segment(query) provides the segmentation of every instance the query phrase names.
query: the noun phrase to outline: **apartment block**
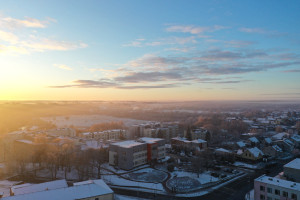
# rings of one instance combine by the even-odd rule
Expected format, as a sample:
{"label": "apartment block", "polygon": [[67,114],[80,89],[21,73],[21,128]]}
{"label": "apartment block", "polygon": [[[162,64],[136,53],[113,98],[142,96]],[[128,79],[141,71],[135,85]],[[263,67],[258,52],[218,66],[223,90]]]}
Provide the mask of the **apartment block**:
{"label": "apartment block", "polygon": [[109,164],[112,165],[117,166],[122,169],[127,170],[129,170],[133,168],[147,163],[147,144],[145,143],[137,142],[133,140],[129,140],[127,141],[119,142],[110,144],[109,151]]}
{"label": "apartment block", "polygon": [[264,175],[254,180],[254,200],[295,200],[300,199],[300,183],[284,180]]}
{"label": "apartment block", "polygon": [[143,137],[138,140],[139,142],[146,143],[147,145],[147,161],[150,161],[162,159],[165,157],[165,140],[160,138],[155,138]]}

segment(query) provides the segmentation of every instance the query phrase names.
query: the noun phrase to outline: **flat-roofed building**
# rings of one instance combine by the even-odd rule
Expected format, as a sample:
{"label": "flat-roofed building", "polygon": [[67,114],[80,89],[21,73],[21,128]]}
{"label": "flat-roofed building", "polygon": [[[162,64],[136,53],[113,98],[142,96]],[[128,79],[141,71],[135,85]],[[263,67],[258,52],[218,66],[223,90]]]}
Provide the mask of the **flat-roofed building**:
{"label": "flat-roofed building", "polygon": [[144,137],[137,140],[140,142],[148,144],[147,145],[147,160],[150,161],[163,159],[165,156],[165,140],[160,138],[154,138]]}
{"label": "flat-roofed building", "polygon": [[298,182],[300,183],[300,158],[298,158],[294,159],[294,160],[290,162],[285,165],[284,166],[284,175],[287,179]]}
{"label": "flat-roofed building", "polygon": [[254,200],[296,200],[300,198],[300,183],[296,183],[291,181],[284,180],[264,175],[254,180]]}
{"label": "flat-roofed building", "polygon": [[[54,200],[114,200],[114,193],[106,184],[103,180],[99,179],[97,180],[92,180],[76,183],[70,187],[64,187],[56,189],[51,189],[47,190],[47,189],[40,191],[35,191],[18,195],[6,197],[1,198],[1,200]],[[48,183],[43,183],[46,184]],[[36,184],[39,185],[41,184]]]}
{"label": "flat-roofed building", "polygon": [[147,163],[147,144],[145,143],[137,142],[133,140],[126,140],[128,141],[124,141],[115,143],[111,143],[109,147],[109,164],[112,165],[117,166],[122,169],[128,170],[133,168]]}

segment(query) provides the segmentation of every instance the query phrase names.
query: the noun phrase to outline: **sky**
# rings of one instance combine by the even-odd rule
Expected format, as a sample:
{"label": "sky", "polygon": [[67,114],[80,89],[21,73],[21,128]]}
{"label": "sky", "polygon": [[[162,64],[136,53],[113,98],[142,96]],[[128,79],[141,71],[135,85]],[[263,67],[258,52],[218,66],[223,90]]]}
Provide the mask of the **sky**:
{"label": "sky", "polygon": [[113,100],[122,101],[127,100],[142,101],[249,100],[300,100],[300,1],[258,0],[213,0],[209,1],[195,0],[184,1],[172,0],[134,0],[118,1],[112,0],[40,1],[29,0],[23,1],[14,1],[0,0],[0,100]]}

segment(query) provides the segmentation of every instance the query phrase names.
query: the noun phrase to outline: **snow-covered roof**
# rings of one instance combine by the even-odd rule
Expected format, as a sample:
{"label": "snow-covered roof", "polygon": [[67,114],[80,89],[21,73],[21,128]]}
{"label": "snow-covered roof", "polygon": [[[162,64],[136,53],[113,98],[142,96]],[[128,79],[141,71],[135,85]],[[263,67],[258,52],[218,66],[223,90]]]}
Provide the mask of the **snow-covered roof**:
{"label": "snow-covered roof", "polygon": [[153,138],[145,137],[141,137],[143,138],[139,138],[138,142],[139,141],[146,143],[156,143],[156,142],[164,140],[165,139],[157,138]]}
{"label": "snow-covered roof", "polygon": [[51,190],[48,190],[40,192],[30,193],[21,195],[5,197],[1,199],[4,200],[54,200],[52,199],[59,200],[66,200],[85,199],[113,193],[113,191],[103,182],[104,181],[100,179],[98,180],[94,180],[90,183],[74,185],[73,187],[69,187]]}
{"label": "snow-covered roof", "polygon": [[259,143],[259,141],[256,137],[252,137],[248,139],[250,140],[250,141],[254,143]]}
{"label": "snow-covered roof", "polygon": [[268,184],[273,185],[280,186],[278,187],[286,188],[297,191],[300,191],[300,183],[296,183],[294,182],[281,179],[271,177],[264,175],[260,177],[254,180],[257,181]]}
{"label": "snow-covered roof", "polygon": [[290,146],[294,146],[294,144],[291,140],[287,139],[284,139],[284,142]]}
{"label": "snow-covered roof", "polygon": [[283,152],[281,148],[277,145],[273,145],[272,148],[279,152]]}
{"label": "snow-covered roof", "polygon": [[287,133],[283,132],[282,133],[278,133],[278,134],[272,136],[272,139],[278,140],[282,140],[283,138],[283,137],[287,136]]}
{"label": "snow-covered roof", "polygon": [[223,148],[219,148],[214,151],[217,151],[227,153],[233,153],[231,151]]}
{"label": "snow-covered roof", "polygon": [[237,152],[237,155],[239,155],[243,154],[243,150],[241,149],[240,148]]}
{"label": "snow-covered roof", "polygon": [[133,140],[129,140],[125,141],[113,143],[113,145],[119,146],[125,148],[130,148],[136,146],[143,145],[144,143],[137,142]]}
{"label": "snow-covered roof", "polygon": [[295,135],[291,137],[291,139],[297,142],[300,142],[300,135]]}
{"label": "snow-covered roof", "polygon": [[290,162],[283,166],[286,167],[300,170],[300,158],[298,158],[294,159],[294,160]]}
{"label": "snow-covered roof", "polygon": [[273,142],[272,141],[271,138],[265,138],[265,140],[264,138],[265,142],[269,144]]}
{"label": "snow-covered roof", "polygon": [[259,157],[259,155],[264,155],[262,151],[256,147],[252,148],[249,148],[248,151],[255,157]]}
{"label": "snow-covered roof", "polygon": [[11,189],[15,196],[16,195],[20,195],[30,193],[38,192],[47,190],[51,190],[55,189],[68,187],[66,180],[57,180],[55,181],[48,182],[37,184],[31,184],[25,183],[27,184],[18,185],[11,187]]}
{"label": "snow-covered roof", "polygon": [[193,143],[208,143],[204,140],[200,139],[196,139],[194,140],[190,141]]}
{"label": "snow-covered roof", "polygon": [[239,147],[245,147],[247,145],[242,141],[238,141],[240,142],[236,142]]}

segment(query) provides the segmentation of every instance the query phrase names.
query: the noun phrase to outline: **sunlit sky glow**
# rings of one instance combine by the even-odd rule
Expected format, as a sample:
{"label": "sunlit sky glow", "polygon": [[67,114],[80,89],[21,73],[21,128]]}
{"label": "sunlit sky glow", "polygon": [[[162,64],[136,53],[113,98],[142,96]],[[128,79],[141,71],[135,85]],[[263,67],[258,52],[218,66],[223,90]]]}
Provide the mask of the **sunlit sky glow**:
{"label": "sunlit sky glow", "polygon": [[123,1],[32,1],[0,1],[0,100],[201,100],[300,100],[300,1],[263,1],[259,0],[239,1],[178,1],[174,0],[156,1],[133,0]]}

